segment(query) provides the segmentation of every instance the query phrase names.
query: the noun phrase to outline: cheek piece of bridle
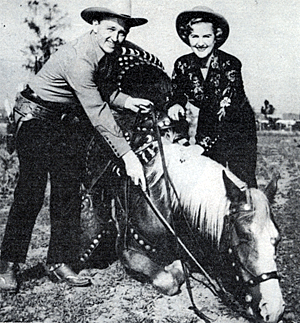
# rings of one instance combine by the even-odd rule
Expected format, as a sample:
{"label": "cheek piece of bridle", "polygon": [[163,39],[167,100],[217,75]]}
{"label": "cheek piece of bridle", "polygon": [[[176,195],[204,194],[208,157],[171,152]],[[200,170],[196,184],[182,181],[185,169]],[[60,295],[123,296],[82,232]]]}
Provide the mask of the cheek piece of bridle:
{"label": "cheek piece of bridle", "polygon": [[[238,208],[238,206],[231,206],[229,215],[226,218],[227,222],[227,226],[225,223],[225,230],[228,230],[228,236],[227,247],[228,259],[231,265],[235,272],[235,278],[236,282],[239,286],[236,288],[241,289],[235,293],[240,295],[243,287],[244,293],[242,300],[243,303],[249,305],[254,301],[249,291],[249,288],[252,288],[262,283],[271,279],[276,279],[280,280],[280,276],[279,276],[277,271],[268,272],[257,276],[242,263],[238,255],[238,250],[239,244],[231,246],[233,232],[237,215],[243,212],[245,213],[254,212],[251,200],[251,197],[249,189],[246,190],[247,201],[244,205]],[[249,281],[245,281],[242,276],[242,271],[246,272],[250,277]]]}

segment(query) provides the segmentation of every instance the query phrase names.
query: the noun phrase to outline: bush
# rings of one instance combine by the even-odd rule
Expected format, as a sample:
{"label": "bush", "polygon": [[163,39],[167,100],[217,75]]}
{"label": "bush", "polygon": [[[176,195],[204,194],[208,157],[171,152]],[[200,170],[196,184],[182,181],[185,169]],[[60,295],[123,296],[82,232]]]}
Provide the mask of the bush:
{"label": "bush", "polygon": [[19,171],[19,163],[16,152],[9,154],[7,150],[6,149],[5,150],[4,145],[0,148],[0,194],[1,198],[7,198],[11,196],[12,196],[15,187],[17,182]]}

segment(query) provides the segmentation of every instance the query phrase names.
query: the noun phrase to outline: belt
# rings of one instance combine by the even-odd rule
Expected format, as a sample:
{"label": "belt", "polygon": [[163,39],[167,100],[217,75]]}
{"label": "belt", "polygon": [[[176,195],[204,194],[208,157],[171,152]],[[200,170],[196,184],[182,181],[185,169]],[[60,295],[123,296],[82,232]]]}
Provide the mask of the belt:
{"label": "belt", "polygon": [[28,93],[28,87],[27,89],[17,94],[16,101],[14,108],[14,118],[16,123],[23,121],[27,121],[33,119],[38,119],[44,121],[51,122],[55,123],[60,121],[71,111],[67,107],[67,105],[48,102],[48,106],[53,106],[53,109],[46,107],[34,101],[40,99],[34,97],[33,92]]}

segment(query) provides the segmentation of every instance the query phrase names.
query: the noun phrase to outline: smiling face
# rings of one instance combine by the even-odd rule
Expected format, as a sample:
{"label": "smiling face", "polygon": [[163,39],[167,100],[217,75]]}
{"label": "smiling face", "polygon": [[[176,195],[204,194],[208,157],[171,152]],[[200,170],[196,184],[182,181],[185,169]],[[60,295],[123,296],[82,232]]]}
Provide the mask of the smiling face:
{"label": "smiling face", "polygon": [[114,52],[118,44],[121,44],[125,40],[128,33],[128,29],[125,24],[123,20],[116,18],[112,17],[106,19],[99,22],[95,20],[93,23],[94,29],[99,47],[106,53],[109,54]]}
{"label": "smiling face", "polygon": [[191,49],[199,58],[207,58],[212,52],[214,48],[216,41],[212,23],[204,22],[199,22],[192,25],[192,30],[188,37]]}

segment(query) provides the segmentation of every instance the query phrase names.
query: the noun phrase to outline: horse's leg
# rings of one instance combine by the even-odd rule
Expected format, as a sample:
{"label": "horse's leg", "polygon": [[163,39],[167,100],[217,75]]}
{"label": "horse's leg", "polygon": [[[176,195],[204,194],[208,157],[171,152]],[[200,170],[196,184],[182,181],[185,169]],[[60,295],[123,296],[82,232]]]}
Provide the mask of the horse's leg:
{"label": "horse's leg", "polygon": [[135,250],[129,249],[125,249],[121,252],[120,259],[121,261],[126,268],[138,274],[145,276],[152,284],[156,288],[163,293],[170,296],[179,293],[180,287],[184,281],[184,275],[181,263],[179,260],[174,261],[173,263],[165,267],[159,265],[154,262],[147,256]]}

